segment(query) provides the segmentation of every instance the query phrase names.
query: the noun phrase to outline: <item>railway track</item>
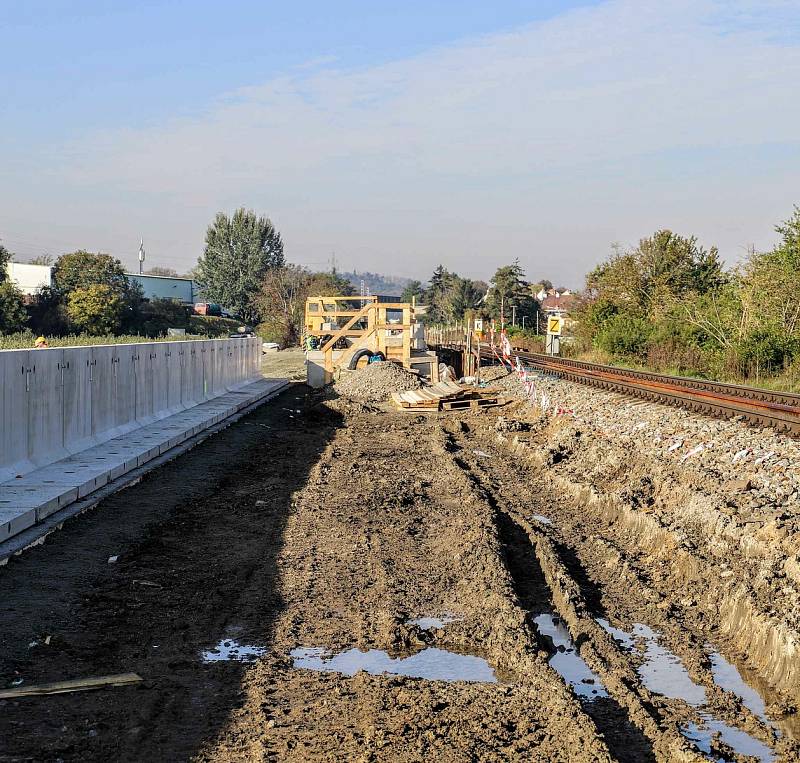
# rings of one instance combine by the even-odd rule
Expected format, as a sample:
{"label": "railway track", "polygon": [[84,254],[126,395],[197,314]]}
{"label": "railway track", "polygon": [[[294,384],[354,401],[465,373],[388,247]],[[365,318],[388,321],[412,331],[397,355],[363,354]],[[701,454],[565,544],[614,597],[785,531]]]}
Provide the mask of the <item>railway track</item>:
{"label": "railway track", "polygon": [[[576,382],[684,408],[708,415],[725,418],[741,417],[745,421],[756,426],[770,427],[800,437],[800,395],[699,379],[667,375],[597,364],[527,352],[515,352],[523,363],[540,371]],[[480,351],[483,358],[494,359],[494,355],[488,346]]]}

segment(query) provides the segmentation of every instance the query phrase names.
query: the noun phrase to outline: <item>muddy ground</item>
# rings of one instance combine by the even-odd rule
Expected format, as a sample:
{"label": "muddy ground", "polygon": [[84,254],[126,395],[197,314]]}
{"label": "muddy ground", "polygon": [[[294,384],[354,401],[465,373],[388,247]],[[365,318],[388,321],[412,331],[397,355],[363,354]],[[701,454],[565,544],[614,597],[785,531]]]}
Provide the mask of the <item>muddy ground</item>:
{"label": "muddy ground", "polygon": [[[546,454],[557,433],[517,405],[475,414],[409,415],[322,397],[298,385],[196,449],[144,478],[0,569],[0,683],[22,685],[133,670],[145,680],[138,686],[0,702],[0,760],[205,760],[565,761],[796,760],[791,691],[746,666],[730,639],[716,630],[714,618],[667,555],[640,551],[632,527],[556,488]],[[711,669],[715,649],[724,654],[760,692],[768,710],[749,709],[733,690],[723,690]],[[346,675],[367,653],[383,670],[468,680],[438,680],[412,675]],[[223,660],[218,645],[254,648],[252,661]],[[411,622],[426,617],[449,619],[438,627]],[[712,738],[709,726],[730,730]]]}

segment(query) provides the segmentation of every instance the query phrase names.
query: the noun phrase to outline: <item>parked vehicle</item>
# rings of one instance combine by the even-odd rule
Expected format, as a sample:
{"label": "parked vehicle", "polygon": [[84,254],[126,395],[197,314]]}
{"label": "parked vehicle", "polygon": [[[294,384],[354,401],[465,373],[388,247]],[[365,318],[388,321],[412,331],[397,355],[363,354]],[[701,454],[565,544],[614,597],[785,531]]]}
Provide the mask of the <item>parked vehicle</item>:
{"label": "parked vehicle", "polygon": [[242,338],[255,337],[256,335],[253,327],[247,326],[239,326],[237,332],[230,333],[228,338]]}
{"label": "parked vehicle", "polygon": [[205,302],[199,302],[194,304],[194,310],[195,314],[207,316],[222,316],[222,310],[221,306],[215,303]]}

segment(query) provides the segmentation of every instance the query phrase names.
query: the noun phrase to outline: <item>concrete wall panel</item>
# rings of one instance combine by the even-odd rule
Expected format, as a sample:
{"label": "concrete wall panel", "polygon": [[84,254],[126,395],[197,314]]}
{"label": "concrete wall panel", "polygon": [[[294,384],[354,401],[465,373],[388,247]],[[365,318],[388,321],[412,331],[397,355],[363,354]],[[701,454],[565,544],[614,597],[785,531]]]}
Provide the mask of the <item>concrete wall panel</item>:
{"label": "concrete wall panel", "polygon": [[71,453],[76,453],[96,443],[92,435],[92,386],[89,381],[92,352],[91,347],[77,347],[64,350],[63,395],[63,440],[65,449]]}
{"label": "concrete wall panel", "polygon": [[212,347],[210,341],[200,341],[201,362],[203,367],[203,399],[208,399],[213,396],[213,357],[211,351]]}
{"label": "concrete wall panel", "polygon": [[33,350],[0,351],[0,481],[6,481],[35,468],[132,430],[259,378],[260,339],[226,339]]}
{"label": "concrete wall panel", "polygon": [[27,396],[28,402],[27,441],[28,459],[36,465],[44,465],[69,455],[64,447],[63,434],[63,415],[64,405],[63,392],[64,350],[60,348],[36,350],[29,355],[30,370]]}
{"label": "concrete wall panel", "polygon": [[115,346],[115,358],[113,374],[115,388],[114,401],[114,417],[117,434],[121,434],[137,427],[136,416],[136,365],[138,353],[138,344],[121,344]]}
{"label": "concrete wall panel", "polygon": [[201,351],[200,342],[191,341],[184,343],[184,362],[182,380],[182,401],[186,408],[203,401],[203,382],[204,378],[203,365],[203,355]]}
{"label": "concrete wall panel", "polygon": [[0,352],[0,378],[2,382],[0,420],[0,477],[3,481],[13,478],[19,473],[29,470],[27,439],[27,423],[29,359],[30,352],[26,350]]}
{"label": "concrete wall panel", "polygon": [[152,369],[153,365],[154,344],[139,344],[136,348],[137,359],[135,364],[136,368],[136,419],[139,425],[143,426],[155,420],[153,373]]}
{"label": "concrete wall panel", "polygon": [[115,358],[114,347],[109,345],[91,347],[90,379],[92,404],[91,408],[92,434],[99,442],[112,436],[109,432],[113,432],[115,425],[115,408],[114,397],[115,393],[114,372]]}
{"label": "concrete wall panel", "polygon": [[151,361],[151,371],[153,383],[153,401],[154,414],[156,418],[162,418],[167,408],[167,404],[169,393],[169,382],[165,343],[154,343],[151,347],[150,355]]}
{"label": "concrete wall panel", "polygon": [[226,371],[228,359],[228,350],[227,343],[223,342],[214,342],[211,349],[214,379],[213,390],[213,397],[226,391],[227,375]]}
{"label": "concrete wall panel", "polygon": [[180,342],[165,343],[165,356],[168,380],[167,389],[167,410],[170,414],[179,412],[182,408],[181,399],[182,377],[182,356]]}

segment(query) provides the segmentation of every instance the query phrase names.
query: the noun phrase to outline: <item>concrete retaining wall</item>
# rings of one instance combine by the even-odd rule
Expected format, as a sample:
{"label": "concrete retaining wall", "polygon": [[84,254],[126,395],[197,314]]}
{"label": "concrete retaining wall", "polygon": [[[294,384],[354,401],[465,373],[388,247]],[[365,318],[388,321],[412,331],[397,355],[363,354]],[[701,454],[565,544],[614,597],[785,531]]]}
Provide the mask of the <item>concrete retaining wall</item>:
{"label": "concrete retaining wall", "polygon": [[108,345],[85,347],[0,351],[0,380],[2,400],[0,410],[0,483],[7,480],[228,392],[259,378],[261,343],[257,338]]}

